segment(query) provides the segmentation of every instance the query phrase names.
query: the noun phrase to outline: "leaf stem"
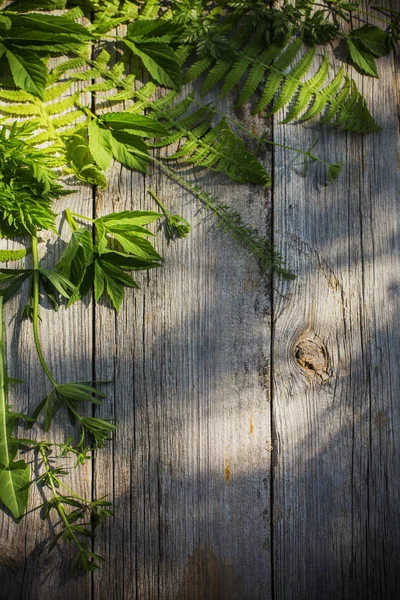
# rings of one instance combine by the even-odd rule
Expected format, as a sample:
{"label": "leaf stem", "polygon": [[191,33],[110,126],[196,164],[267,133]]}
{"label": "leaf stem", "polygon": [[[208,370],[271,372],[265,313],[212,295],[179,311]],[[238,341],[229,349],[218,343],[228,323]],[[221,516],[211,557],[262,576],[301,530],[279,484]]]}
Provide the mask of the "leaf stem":
{"label": "leaf stem", "polygon": [[32,246],[33,268],[33,313],[32,317],[34,341],[37,354],[41,365],[48,378],[54,387],[58,385],[51,372],[45,360],[40,343],[39,330],[39,305],[40,283],[39,268],[38,245],[38,240],[36,235],[32,235]]}
{"label": "leaf stem", "polygon": [[[46,472],[48,481],[54,497],[56,505],[56,509],[71,537],[77,545],[80,551],[84,551],[83,547],[79,541],[71,527],[59,496],[55,487],[53,479],[52,470],[47,457],[46,451],[43,445],[39,442],[39,451],[42,457],[43,462]],[[59,483],[63,483],[60,480]]]}
{"label": "leaf stem", "polygon": [[147,190],[161,209],[166,217],[169,217],[170,215],[160,200],[152,189]]}

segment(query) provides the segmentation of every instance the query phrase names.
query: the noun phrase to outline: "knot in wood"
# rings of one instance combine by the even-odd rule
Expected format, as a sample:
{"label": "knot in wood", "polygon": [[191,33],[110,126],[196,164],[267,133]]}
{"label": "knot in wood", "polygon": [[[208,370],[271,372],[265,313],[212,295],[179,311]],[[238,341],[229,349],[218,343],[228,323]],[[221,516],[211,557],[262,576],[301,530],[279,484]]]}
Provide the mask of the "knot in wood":
{"label": "knot in wood", "polygon": [[329,364],[329,359],[327,351],[321,342],[317,342],[313,340],[305,339],[298,342],[295,349],[295,356],[298,363],[307,373],[308,377],[317,379],[322,382],[324,382],[328,380],[331,374],[331,370]]}

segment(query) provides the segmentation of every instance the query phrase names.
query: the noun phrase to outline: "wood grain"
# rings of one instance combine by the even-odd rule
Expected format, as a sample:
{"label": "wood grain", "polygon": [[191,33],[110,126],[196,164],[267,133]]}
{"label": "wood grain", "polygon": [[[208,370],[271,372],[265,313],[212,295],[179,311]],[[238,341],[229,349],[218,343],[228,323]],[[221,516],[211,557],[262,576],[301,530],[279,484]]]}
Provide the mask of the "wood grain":
{"label": "wood grain", "polygon": [[[398,68],[392,56],[379,61],[381,80],[355,78],[373,113],[384,129],[381,133],[365,136],[318,130],[318,153],[329,162],[346,162],[337,184],[327,187],[321,185],[322,173],[317,169],[306,180],[296,172],[295,157],[286,150],[277,149],[275,156],[276,185],[274,195],[275,239],[298,279],[292,283],[277,282],[274,301],[273,422],[274,437],[273,500],[273,555],[275,597],[281,600],[318,598],[333,599],[398,598],[399,581],[398,558],[400,535],[400,511],[399,496],[400,459],[397,449],[400,425],[398,394],[399,364],[399,306],[398,302],[399,242],[399,177],[398,160],[399,134],[395,92],[398,81]],[[275,141],[306,148],[316,134],[312,128],[289,127],[275,124]]]}
{"label": "wood grain", "polygon": [[[98,201],[100,212],[137,208],[156,209],[146,190],[151,186],[170,210],[186,217],[194,228],[187,239],[168,244],[162,231],[157,233],[156,244],[165,261],[164,268],[139,276],[141,290],[127,296],[118,319],[104,305],[96,309],[96,378],[111,379],[109,404],[102,415],[114,418],[119,427],[110,451],[99,453],[96,463],[95,487],[98,495],[109,494],[115,499],[116,518],[98,537],[95,550],[106,556],[106,563],[95,577],[94,597],[100,599],[159,599],[176,598],[180,600],[270,598],[269,479],[270,446],[268,389],[269,379],[269,292],[254,260],[214,227],[213,221],[187,193],[156,171],[145,178],[114,166],[108,193]],[[266,191],[246,186],[239,187],[201,173],[201,181],[222,200],[228,201],[264,232],[268,226],[269,196]],[[252,126],[261,127],[256,118]]]}
{"label": "wood grain", "polygon": [[[269,235],[272,205],[275,241],[298,278],[293,282],[274,281],[272,303],[270,283],[252,259],[216,227],[212,217],[186,191],[154,169],[145,177],[114,164],[109,174],[109,189],[95,194],[96,215],[127,209],[157,209],[146,190],[153,188],[169,209],[187,218],[194,228],[187,239],[168,243],[162,227],[154,226],[155,243],[166,262],[162,268],[136,276],[142,288],[128,293],[118,318],[104,301],[94,309],[90,302],[54,314],[44,308],[41,330],[45,354],[59,380],[98,379],[108,396],[97,415],[112,419],[119,427],[111,442],[95,456],[93,480],[90,466],[73,477],[73,484],[98,497],[107,494],[114,504],[115,516],[99,530],[94,549],[106,559],[94,578],[72,576],[68,570],[68,553],[63,546],[49,554],[39,554],[48,528],[34,513],[17,526],[4,511],[0,516],[0,600],[67,600],[354,600],[397,599],[399,586],[400,514],[399,402],[397,390],[400,372],[399,189],[398,165],[399,139],[398,108],[400,104],[398,66],[393,57],[379,60],[381,80],[357,79],[373,113],[385,129],[380,133],[365,137],[307,127],[273,125],[274,141],[304,148],[318,135],[318,152],[326,161],[346,163],[338,183],[325,188],[323,171],[314,165],[308,179],[301,178],[299,156],[283,149],[274,151],[274,195],[255,186],[239,186],[204,172],[196,172],[196,181],[241,212],[245,219]],[[47,384],[36,360],[30,325],[11,320],[20,303],[14,300],[6,309],[9,375],[23,379],[25,384],[11,389],[14,408],[29,412],[43,396]],[[93,189],[86,188],[62,202],[78,212],[92,214]],[[261,133],[265,120],[250,116],[247,109],[233,114],[255,132]],[[60,246],[46,237],[50,265],[59,254]],[[53,439],[62,440],[66,432],[65,418],[59,417]],[[272,165],[270,154],[261,157],[267,167]],[[31,506],[41,501],[36,491]]]}

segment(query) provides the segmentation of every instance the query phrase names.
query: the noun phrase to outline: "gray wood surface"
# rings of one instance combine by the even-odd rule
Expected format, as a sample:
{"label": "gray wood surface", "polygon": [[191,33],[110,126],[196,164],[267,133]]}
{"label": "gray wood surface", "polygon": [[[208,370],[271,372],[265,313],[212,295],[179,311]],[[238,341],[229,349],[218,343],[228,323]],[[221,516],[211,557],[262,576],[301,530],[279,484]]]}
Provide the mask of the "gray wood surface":
{"label": "gray wood surface", "polygon": [[[141,290],[128,293],[118,318],[107,304],[81,304],[55,314],[44,309],[41,331],[46,357],[60,380],[108,379],[103,388],[109,395],[97,415],[113,419],[119,427],[112,440],[80,474],[77,483],[94,496],[110,495],[116,515],[99,529],[94,548],[106,560],[94,577],[72,576],[68,570],[68,553],[62,546],[50,554],[39,554],[49,526],[32,513],[18,526],[4,512],[0,513],[0,600],[48,600],[354,600],[396,599],[399,595],[400,482],[400,406],[398,396],[400,362],[399,123],[398,64],[393,57],[380,61],[380,81],[364,80],[359,86],[384,130],[366,137],[306,127],[279,125],[279,114],[273,124],[274,141],[304,148],[318,135],[317,152],[326,160],[346,163],[338,183],[325,188],[322,169],[313,165],[308,179],[302,178],[299,156],[287,150],[263,151],[264,165],[275,168],[272,193],[254,186],[240,186],[198,171],[196,181],[236,208],[263,233],[271,235],[297,277],[292,283],[262,277],[256,263],[214,225],[213,220],[188,193],[155,170],[145,177],[114,165],[109,173],[109,189],[95,194],[95,216],[125,209],[157,209],[147,190],[152,187],[171,211],[184,215],[194,227],[188,239],[167,243],[163,231],[154,226],[156,248],[166,258],[163,268],[137,275]],[[30,411],[42,397],[47,385],[35,356],[30,324],[10,321],[17,308],[16,301],[6,308],[9,375],[23,379],[25,384],[11,389],[14,408]],[[92,215],[92,189],[85,188],[71,200],[75,211]],[[236,114],[253,131],[261,133],[266,121],[242,111]],[[55,439],[65,436],[65,419],[58,418]],[[61,251],[49,239],[50,261]],[[35,491],[31,506],[41,502]]]}
{"label": "gray wood surface", "polygon": [[272,546],[275,597],[281,599],[394,599],[399,597],[400,504],[399,499],[400,461],[398,443],[400,432],[399,391],[399,271],[400,265],[399,180],[398,61],[392,56],[379,62],[380,80],[355,78],[384,131],[367,137],[277,124],[274,129],[276,141],[305,148],[318,136],[317,153],[330,162],[345,162],[344,171],[337,183],[328,187],[321,186],[322,172],[317,168],[305,179],[296,174],[296,156],[278,148],[275,155],[274,226],[276,242],[298,278],[292,283],[276,283],[273,306],[273,446],[272,494],[273,516]]}

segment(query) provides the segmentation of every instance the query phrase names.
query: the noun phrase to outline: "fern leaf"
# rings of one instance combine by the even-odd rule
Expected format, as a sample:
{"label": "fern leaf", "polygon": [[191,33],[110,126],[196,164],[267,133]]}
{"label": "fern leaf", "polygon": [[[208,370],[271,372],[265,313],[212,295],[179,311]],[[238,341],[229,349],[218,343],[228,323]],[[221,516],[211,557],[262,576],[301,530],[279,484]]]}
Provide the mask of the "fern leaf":
{"label": "fern leaf", "polygon": [[141,11],[140,16],[141,18],[152,19],[156,18],[157,15],[160,9],[160,4],[159,0],[147,0],[147,1]]}
{"label": "fern leaf", "polygon": [[275,59],[281,50],[281,48],[275,45],[271,45],[266,51],[262,53],[260,57],[256,59],[250,71],[242,92],[237,102],[237,106],[241,106],[251,98],[264,77],[266,71],[270,65]]}
{"label": "fern leaf", "polygon": [[75,103],[81,94],[78,92],[59,101],[54,103],[49,104],[47,107],[47,114],[51,116],[57,114],[61,113],[71,108]]}
{"label": "fern leaf", "polygon": [[20,260],[25,257],[31,252],[30,248],[21,248],[23,249],[15,250],[0,250],[0,262],[3,262]]}
{"label": "fern leaf", "polygon": [[182,82],[187,83],[199,78],[213,63],[213,59],[208,57],[199,60],[193,63],[186,73]]}
{"label": "fern leaf", "polygon": [[68,81],[53,85],[50,87],[46,88],[44,95],[44,101],[49,102],[54,100],[60,97],[66,93],[70,89],[72,85],[72,81]]}
{"label": "fern leaf", "polygon": [[33,97],[31,94],[22,90],[8,90],[0,88],[0,99],[18,103],[21,102],[32,101]]}
{"label": "fern leaf", "polygon": [[235,85],[237,85],[251,64],[252,60],[250,56],[245,55],[245,56],[236,61],[224,82],[222,88],[218,97],[220,99],[224,97],[232,90]]}
{"label": "fern leaf", "polygon": [[[300,84],[300,78],[309,70],[315,55],[315,48],[311,47],[307,52],[300,60],[297,64],[288,74],[283,76],[285,81],[282,89],[277,99],[271,108],[269,115],[275,114],[277,112],[289,103],[293,97]],[[274,66],[271,70],[275,70]]]}
{"label": "fern leaf", "polygon": [[307,107],[320,86],[324,83],[328,75],[329,67],[329,61],[327,55],[324,54],[322,62],[316,74],[311,79],[300,85],[300,89],[295,104],[285,119],[281,123],[287,123],[296,118],[303,109]]}
{"label": "fern leaf", "polygon": [[18,104],[20,103],[5,104],[0,106],[0,113],[10,116],[18,118],[19,117],[38,116],[40,113],[40,106],[34,104],[28,103]]}
{"label": "fern leaf", "polygon": [[254,115],[262,110],[271,102],[274,95],[278,89],[285,76],[284,70],[292,63],[298,52],[302,44],[301,40],[296,39],[279,57],[275,62],[268,77],[266,84],[264,87],[261,97],[253,112]]}
{"label": "fern leaf", "polygon": [[66,73],[71,70],[77,69],[86,66],[86,60],[82,57],[76,57],[66,60],[53,68],[49,76],[49,84],[59,81],[60,77]]}
{"label": "fern leaf", "polygon": [[319,91],[315,92],[313,102],[311,106],[307,112],[299,119],[301,123],[302,122],[312,118],[313,117],[322,112],[322,111],[329,103],[331,99],[335,97],[341,86],[343,82],[344,76],[344,66],[342,65],[338,72],[332,81],[323,89]]}
{"label": "fern leaf", "polygon": [[201,94],[203,96],[216,86],[219,82],[224,76],[229,69],[232,63],[222,60],[218,60],[208,74],[206,79],[202,87]]}
{"label": "fern leaf", "polygon": [[331,99],[328,109],[324,116],[321,120],[321,123],[327,123],[332,121],[342,105],[343,105],[346,99],[351,91],[351,82],[350,78],[346,75],[345,78],[345,82],[343,86],[335,97]]}
{"label": "fern leaf", "polygon": [[[81,117],[86,116],[84,112],[80,110],[76,110],[63,115],[59,116],[52,120],[53,127],[58,128],[62,128],[75,122]],[[81,127],[84,125],[81,123]]]}

